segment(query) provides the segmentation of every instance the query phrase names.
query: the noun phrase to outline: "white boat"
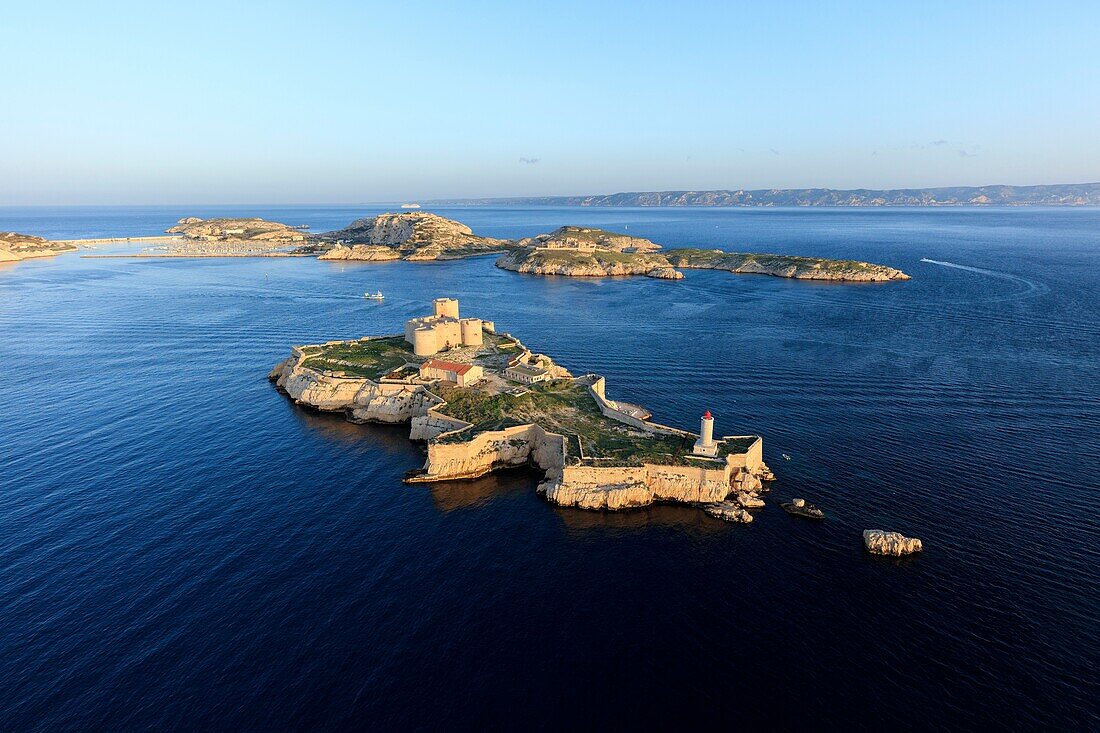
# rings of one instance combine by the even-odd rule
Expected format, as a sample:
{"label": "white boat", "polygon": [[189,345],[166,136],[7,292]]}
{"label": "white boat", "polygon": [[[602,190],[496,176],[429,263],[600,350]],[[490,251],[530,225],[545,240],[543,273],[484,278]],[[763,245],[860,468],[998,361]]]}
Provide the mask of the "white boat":
{"label": "white boat", "polygon": [[405,209],[418,209],[422,207],[417,203],[403,203],[400,208]]}
{"label": "white boat", "polygon": [[373,294],[368,292],[364,293],[364,297],[367,299],[376,300],[382,301],[381,300],[385,299],[383,294],[380,290]]}

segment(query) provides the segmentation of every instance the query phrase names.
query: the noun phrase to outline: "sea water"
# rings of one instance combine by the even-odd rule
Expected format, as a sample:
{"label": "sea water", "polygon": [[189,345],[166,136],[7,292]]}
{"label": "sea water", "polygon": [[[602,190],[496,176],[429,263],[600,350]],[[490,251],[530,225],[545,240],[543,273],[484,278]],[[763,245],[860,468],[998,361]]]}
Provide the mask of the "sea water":
{"label": "sea water", "polygon": [[[0,727],[8,730],[575,727],[649,728],[696,723],[761,728],[1099,727],[1100,605],[1100,211],[1063,209],[853,210],[470,208],[435,209],[490,237],[530,236],[568,223],[606,227],[665,244],[858,259],[899,267],[913,280],[878,284],[819,283],[691,270],[684,280],[539,278],[495,269],[492,257],[433,263],[351,263],[296,259],[93,259],[80,255],[137,249],[122,245],[0,267]],[[680,505],[604,514],[550,506],[534,494],[538,474],[522,468],[473,481],[408,486],[401,477],[425,459],[405,427],[361,426],[295,406],[267,381],[267,372],[297,344],[396,332],[440,295],[459,298],[463,313],[489,319],[575,372],[606,375],[609,396],[648,406],[658,421],[691,429],[709,408],[720,434],[758,433],[778,481],[752,525],[730,525]],[[323,231],[393,207],[0,208],[0,228],[58,238],[153,235],[183,216],[258,215]],[[865,528],[897,530],[924,540],[924,553],[904,561],[868,556],[860,541]],[[823,524],[787,516],[775,503],[798,495],[826,510]],[[383,303],[361,297],[381,288]]]}

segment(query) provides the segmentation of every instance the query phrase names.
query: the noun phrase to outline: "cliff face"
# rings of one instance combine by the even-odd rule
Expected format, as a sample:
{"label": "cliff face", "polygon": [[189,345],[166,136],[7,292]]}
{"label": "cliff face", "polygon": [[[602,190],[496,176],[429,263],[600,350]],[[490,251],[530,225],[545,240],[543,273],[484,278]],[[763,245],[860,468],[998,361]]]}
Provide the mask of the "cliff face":
{"label": "cliff face", "polygon": [[537,275],[559,275],[573,277],[595,277],[641,275],[664,279],[680,279],[684,276],[675,270],[666,258],[660,254],[593,251],[549,250],[526,248],[511,251],[497,259],[496,266],[508,270]]}
{"label": "cliff face", "polygon": [[310,369],[298,366],[298,356],[293,356],[275,366],[268,378],[296,401],[323,411],[345,412],[350,420],[360,422],[404,423],[427,414],[428,409],[439,402],[423,390],[409,389],[402,385],[378,384],[364,378],[335,377]]}
{"label": "cliff face", "polygon": [[563,226],[553,232],[519,240],[517,247],[550,247],[568,249],[587,249],[596,248],[619,252],[651,252],[661,249],[661,246],[649,240],[600,229],[572,226]]}
{"label": "cliff face", "polygon": [[[699,504],[719,502],[736,493],[758,491],[767,469],[761,459],[759,438],[747,453],[718,462],[695,465],[643,465],[608,468],[580,464],[576,457],[567,458],[566,437],[531,423],[473,433],[470,424],[431,408],[442,406],[442,400],[419,385],[374,382],[368,379],[342,376],[300,366],[304,353],[296,348],[292,356],[276,365],[268,377],[294,400],[320,410],[344,412],[350,420],[410,424],[410,439],[428,440],[428,456],[422,469],[408,481],[419,482],[473,478],[503,467],[533,465],[546,472],[538,491],[558,505],[589,509],[614,510],[642,506],[663,501]],[[538,356],[524,350],[524,355],[537,360]]]}
{"label": "cliff face", "polygon": [[76,250],[78,248],[71,244],[54,242],[40,237],[12,232],[0,232],[0,262],[7,261],[16,261],[33,258],[53,256],[63,252]]}
{"label": "cliff face", "polygon": [[188,239],[215,242],[254,242],[286,244],[304,242],[307,238],[306,234],[294,227],[280,223],[267,221],[259,218],[218,218],[205,220],[195,217],[186,217],[179,220],[176,225],[166,230],[166,233],[179,234]]}
{"label": "cliff face", "polygon": [[355,244],[351,246],[337,245],[320,255],[317,259],[324,260],[382,261],[390,261],[400,259],[402,255],[396,250],[388,246]]}
{"label": "cliff face", "polygon": [[[362,249],[352,246],[336,246],[322,259],[373,260],[400,258],[415,261],[459,258],[505,250],[510,245],[508,241],[476,236],[467,225],[425,212],[384,214],[357,220],[345,228],[320,235],[320,240],[332,243],[341,242],[345,245],[367,245]],[[386,254],[382,248],[391,250],[392,256]]]}
{"label": "cliff face", "polygon": [[639,467],[604,468],[584,466],[566,466],[560,475],[543,483],[539,488],[549,501],[558,505],[597,510],[614,510],[644,506],[657,502],[670,502],[700,504],[719,502],[738,492],[756,493],[764,487],[761,478],[767,469],[762,462],[753,467],[738,467],[730,471],[722,469],[687,466],[669,466],[647,465]]}

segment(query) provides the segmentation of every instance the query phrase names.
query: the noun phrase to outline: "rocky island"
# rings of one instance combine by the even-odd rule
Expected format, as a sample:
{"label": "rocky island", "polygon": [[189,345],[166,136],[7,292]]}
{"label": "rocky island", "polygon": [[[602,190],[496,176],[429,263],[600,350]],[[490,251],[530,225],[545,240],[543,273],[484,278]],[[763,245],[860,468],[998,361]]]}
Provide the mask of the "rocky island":
{"label": "rocky island", "polygon": [[290,246],[304,244],[309,236],[301,228],[257,218],[225,218],[203,219],[196,217],[186,217],[179,220],[176,225],[166,230],[166,233],[180,235],[180,239],[169,244],[164,252],[168,256],[224,256],[263,255],[287,251]]}
{"label": "rocky island", "polygon": [[504,467],[530,465],[545,473],[537,491],[553,504],[590,509],[620,510],[662,501],[694,504],[727,521],[751,522],[748,509],[763,506],[757,496],[771,475],[762,458],[762,439],[756,435],[714,437],[714,418],[708,413],[701,418],[699,434],[653,422],[645,409],[606,397],[606,380],[598,374],[575,376],[545,355],[534,353],[512,335],[497,331],[494,322],[459,316],[457,300],[442,298],[433,301],[433,314],[408,321],[402,334],[294,347],[290,357],[276,365],[268,377],[296,402],[324,411],[340,412],[354,422],[410,423],[410,438],[427,442],[426,464],[406,475],[409,483],[474,478]]}
{"label": "rocky island", "polygon": [[317,238],[319,248],[323,251],[318,259],[333,260],[385,261],[400,259],[419,261],[453,259],[502,252],[512,244],[508,241],[474,235],[469,227],[459,222],[426,212],[390,213],[357,220],[344,229],[324,233]]}
{"label": "rocky island", "polygon": [[56,242],[35,236],[13,232],[0,232],[0,262],[11,262],[34,258],[54,256],[63,252],[77,250],[76,246],[68,243]]}
{"label": "rocky island", "polygon": [[[908,275],[894,268],[865,262],[769,254],[742,253],[688,248],[661,251],[661,245],[602,230],[587,230],[576,227],[564,227],[553,233],[519,241],[516,248],[501,256],[495,263],[500,268],[529,274],[580,277],[639,275],[664,279],[681,279],[685,275],[677,268],[723,270],[735,273],[763,274],[786,278],[856,282],[884,281],[909,279]],[[588,235],[579,237],[571,234],[578,230]]]}

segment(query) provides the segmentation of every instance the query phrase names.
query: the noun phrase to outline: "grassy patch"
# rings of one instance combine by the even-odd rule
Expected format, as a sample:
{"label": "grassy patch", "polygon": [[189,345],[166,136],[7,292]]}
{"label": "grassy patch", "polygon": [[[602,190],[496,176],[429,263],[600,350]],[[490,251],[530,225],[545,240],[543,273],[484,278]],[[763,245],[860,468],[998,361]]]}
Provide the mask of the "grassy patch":
{"label": "grassy patch", "polygon": [[306,350],[307,357],[302,366],[319,370],[340,371],[350,376],[363,377],[376,380],[408,362],[419,361],[412,352],[403,337],[398,336],[362,341],[354,341],[316,347]]}
{"label": "grassy patch", "polygon": [[690,437],[648,432],[619,423],[604,416],[585,386],[570,380],[556,380],[532,385],[527,393],[517,396],[504,394],[494,395],[476,388],[443,387],[437,392],[448,403],[439,410],[444,414],[474,424],[472,429],[438,439],[444,442],[466,442],[483,431],[500,430],[514,425],[537,424],[549,431],[565,435],[567,451],[574,459],[580,459],[582,452],[586,459],[599,459],[594,465],[609,466],[635,466],[643,463],[680,464],[689,462],[694,439]]}

